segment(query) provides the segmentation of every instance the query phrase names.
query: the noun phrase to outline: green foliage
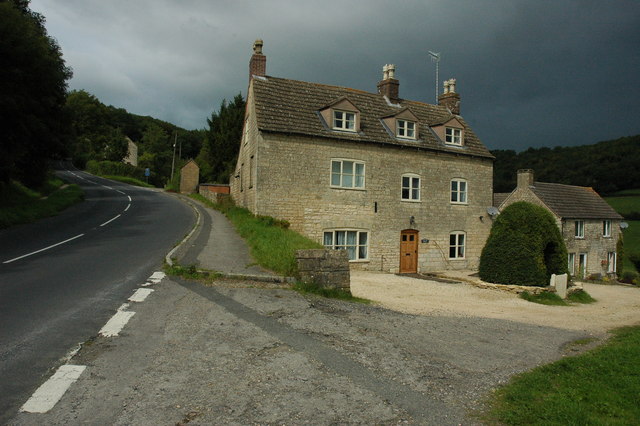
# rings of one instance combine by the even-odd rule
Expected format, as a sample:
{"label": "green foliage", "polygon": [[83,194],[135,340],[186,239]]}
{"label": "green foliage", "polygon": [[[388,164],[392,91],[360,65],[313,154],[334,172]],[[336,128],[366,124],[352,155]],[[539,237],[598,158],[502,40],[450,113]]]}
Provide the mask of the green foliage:
{"label": "green foliage", "polygon": [[621,274],[621,276],[620,281],[625,283],[634,284],[639,284],[638,281],[640,276],[638,272],[627,270]]}
{"label": "green foliage", "polygon": [[526,291],[519,294],[519,297],[527,301],[531,302],[545,305],[566,306],[568,305],[560,296],[555,293],[549,292],[543,292],[539,294],[533,294]]}
{"label": "green foliage", "polygon": [[214,204],[197,193],[190,196],[200,201],[207,205],[220,211],[228,217],[239,233],[246,241],[250,248],[251,254],[258,264],[267,269],[286,276],[294,276],[297,269],[295,258],[295,250],[321,248],[323,247],[295,232],[284,227],[285,222],[263,216],[256,217],[249,210],[235,206],[229,197],[224,203]]}
{"label": "green foliage", "polygon": [[313,284],[297,282],[293,285],[293,289],[303,294],[315,294],[327,298],[332,298],[352,302],[356,302],[366,304],[370,304],[371,300],[356,297],[348,290],[333,288],[324,288]]}
{"label": "green foliage", "polygon": [[637,376],[640,369],[640,326],[623,328],[613,331],[614,336],[605,344],[581,355],[560,360],[514,377],[509,384],[497,390],[490,401],[491,407],[484,420],[488,425],[496,423],[514,425],[530,424],[577,425],[598,425],[613,424],[626,425],[637,424],[640,417],[640,381]]}
{"label": "green foliage", "polygon": [[640,220],[640,195],[631,192],[627,192],[626,195],[618,195],[618,193],[614,196],[606,197],[606,202],[610,205],[620,214],[626,219],[631,220]]}
{"label": "green foliage", "polygon": [[0,116],[5,124],[2,130],[2,143],[0,143],[0,182],[7,184],[12,180],[18,180],[32,188],[40,185],[46,180],[50,159],[63,156],[66,152],[65,137],[68,131],[67,120],[63,110],[66,95],[67,81],[72,75],[71,71],[65,64],[59,46],[53,38],[49,37],[45,28],[43,16],[30,10],[28,0],[0,1],[0,57],[2,61],[0,68]]}
{"label": "green foliage", "polygon": [[547,286],[551,274],[562,274],[567,273],[567,252],[564,242],[553,217],[546,209],[526,202],[518,202],[509,206],[496,218],[487,241],[480,258],[479,275],[482,280],[493,283],[538,286]]}
{"label": "green foliage", "polygon": [[530,148],[525,151],[518,153],[512,150],[495,150],[491,152],[496,158],[494,165],[494,192],[510,192],[516,186],[516,170],[521,169],[533,169],[536,174],[536,179],[540,181],[592,187],[600,194],[608,194],[621,190],[633,188],[640,188],[640,168],[637,160],[640,156],[640,135],[605,141],[590,145],[548,148]]}
{"label": "green foliage", "polygon": [[618,275],[621,275],[624,271],[624,263],[625,253],[624,246],[623,233],[618,235],[618,240],[616,244],[616,270]]}
{"label": "green foliage", "polygon": [[[120,162],[108,161],[100,161],[90,160],[86,166],[86,170],[92,174],[105,177],[110,176],[130,177],[140,181],[146,181],[146,178],[144,174],[145,170],[141,167],[137,167]],[[153,172],[150,177],[150,181],[158,180]]]}
{"label": "green foliage", "polygon": [[100,175],[104,178],[124,183],[132,185],[141,187],[154,188],[154,186],[135,178],[125,176],[109,175]]}
{"label": "green foliage", "polygon": [[632,253],[629,253],[628,257],[632,264],[633,264],[637,271],[640,271],[640,252],[636,252]]}
{"label": "green foliage", "polygon": [[5,184],[0,183],[0,203],[3,207],[0,211],[0,230],[16,224],[33,222],[41,218],[55,215],[68,207],[81,201],[84,195],[79,186],[73,185],[62,187],[63,183],[58,179],[49,179],[42,187],[39,192],[30,189],[15,181]]}
{"label": "green foliage", "polygon": [[234,169],[240,146],[246,103],[239,93],[229,104],[226,99],[221,103],[220,110],[213,112],[211,118],[207,120],[209,128],[201,150],[196,160],[200,168],[202,181],[214,183],[229,183],[229,178]]}
{"label": "green foliage", "polygon": [[570,302],[575,303],[588,304],[596,302],[596,299],[595,299],[589,295],[586,291],[582,290],[578,290],[571,293],[567,296],[567,300]]}

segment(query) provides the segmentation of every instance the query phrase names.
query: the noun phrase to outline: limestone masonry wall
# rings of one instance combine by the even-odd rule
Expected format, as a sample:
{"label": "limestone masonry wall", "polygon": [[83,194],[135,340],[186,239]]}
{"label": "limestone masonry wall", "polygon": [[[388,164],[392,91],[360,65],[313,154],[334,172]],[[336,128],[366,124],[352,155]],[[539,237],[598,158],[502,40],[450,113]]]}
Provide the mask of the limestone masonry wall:
{"label": "limestone masonry wall", "polygon": [[296,257],[300,281],[307,283],[313,283],[319,286],[329,288],[350,289],[350,274],[348,254],[345,250],[310,249],[312,250],[297,250]]}

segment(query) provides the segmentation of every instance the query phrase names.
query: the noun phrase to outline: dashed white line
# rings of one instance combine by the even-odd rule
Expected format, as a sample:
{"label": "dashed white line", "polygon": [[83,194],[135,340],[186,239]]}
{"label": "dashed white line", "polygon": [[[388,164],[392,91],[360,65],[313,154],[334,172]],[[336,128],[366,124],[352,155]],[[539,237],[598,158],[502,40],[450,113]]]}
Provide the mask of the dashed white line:
{"label": "dashed white line", "polygon": [[120,214],[118,214],[118,215],[114,217],[106,222],[100,225],[100,227],[102,227],[117,219],[122,215]]}
{"label": "dashed white line", "polygon": [[128,211],[128,210],[131,206],[131,204],[130,202],[124,210],[124,212]]}
{"label": "dashed white line", "polygon": [[53,376],[38,388],[27,402],[22,407],[20,411],[34,413],[45,413],[52,409],[65,393],[71,384],[75,382],[86,368],[86,366],[72,365],[61,365]]}
{"label": "dashed white line", "polygon": [[138,288],[134,293],[128,300],[132,302],[142,302],[154,291],[153,289],[143,288]]}
{"label": "dashed white line", "polygon": [[127,195],[128,201],[131,202],[132,202],[132,200],[131,196]]}
{"label": "dashed white line", "polygon": [[39,250],[24,255],[2,262],[5,264],[7,264],[27,257],[47,250],[66,243],[81,237],[85,235],[84,233],[75,236],[66,240],[60,242],[49,246]]}
{"label": "dashed white line", "polygon": [[111,318],[102,328],[99,332],[100,335],[106,337],[114,337],[118,335],[122,329],[128,322],[132,318],[135,313],[130,311],[118,310]]}

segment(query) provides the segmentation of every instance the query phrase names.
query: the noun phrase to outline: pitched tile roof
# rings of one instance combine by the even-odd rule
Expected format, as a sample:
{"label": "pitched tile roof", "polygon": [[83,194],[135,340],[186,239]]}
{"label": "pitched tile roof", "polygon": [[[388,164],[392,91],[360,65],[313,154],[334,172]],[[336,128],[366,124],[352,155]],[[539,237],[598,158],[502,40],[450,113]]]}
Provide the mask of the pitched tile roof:
{"label": "pitched tile roof", "polygon": [[506,199],[511,193],[494,193],[493,196],[493,206],[495,207],[499,207]]}
{"label": "pitched tile roof", "polygon": [[534,185],[529,188],[558,216],[562,218],[589,219],[608,219],[621,220],[624,218],[619,214],[595,191],[589,187],[584,187],[552,183],[534,182]]}
{"label": "pitched tile roof", "polygon": [[[267,76],[253,79],[253,89],[258,127],[261,131],[303,135],[353,141],[416,147],[465,155],[494,158],[461,117],[452,115],[445,107],[407,100],[399,100],[399,106],[393,106],[381,95],[348,88],[298,81]],[[333,131],[324,124],[318,111],[342,98],[346,98],[360,110],[360,133]],[[407,107],[420,120],[417,141],[401,140],[390,134],[382,123],[381,118],[399,112]],[[464,145],[460,147],[447,145],[430,129],[429,125],[441,124],[454,116],[465,126],[465,138]]]}

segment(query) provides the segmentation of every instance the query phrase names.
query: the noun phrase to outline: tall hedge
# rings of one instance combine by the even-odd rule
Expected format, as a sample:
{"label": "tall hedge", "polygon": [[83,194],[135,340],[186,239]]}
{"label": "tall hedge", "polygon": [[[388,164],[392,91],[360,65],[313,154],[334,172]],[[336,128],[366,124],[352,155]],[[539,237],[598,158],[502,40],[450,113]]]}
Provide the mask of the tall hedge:
{"label": "tall hedge", "polygon": [[542,207],[526,202],[517,202],[504,209],[494,222],[488,240],[481,254],[479,272],[480,278],[485,281],[494,283],[536,286],[547,286],[552,273],[561,274],[567,273],[567,250],[559,230],[551,213]]}

